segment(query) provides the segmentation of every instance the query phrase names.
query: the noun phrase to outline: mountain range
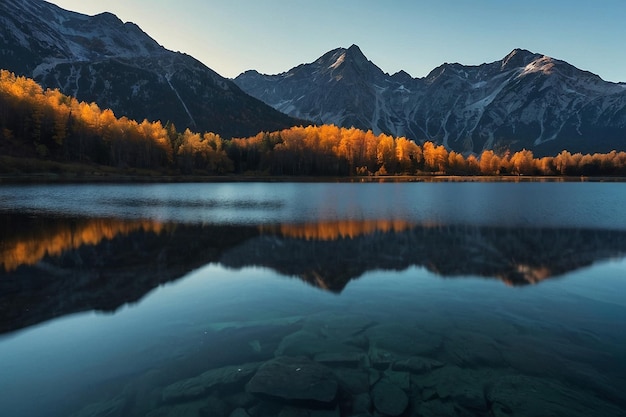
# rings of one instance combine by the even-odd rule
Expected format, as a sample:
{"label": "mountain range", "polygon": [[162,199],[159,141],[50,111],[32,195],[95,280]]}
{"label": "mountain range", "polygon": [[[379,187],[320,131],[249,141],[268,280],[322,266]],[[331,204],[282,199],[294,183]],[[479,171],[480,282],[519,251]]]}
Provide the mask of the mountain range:
{"label": "mountain range", "polygon": [[366,58],[357,45],[330,51],[312,63],[300,65],[286,72],[275,75],[264,75],[252,70],[240,74],[234,81],[243,90],[286,114],[315,122],[372,130],[376,135],[381,132],[422,142],[427,140],[444,145],[449,149],[465,153],[479,153],[486,149],[518,151],[523,148],[533,150],[536,155],[553,155],[563,150],[586,152],[603,152],[626,149],[626,84],[606,82],[596,75],[579,69],[563,61],[521,49],[515,49],[499,61],[473,66],[446,63],[434,69],[425,78],[413,78],[403,70],[390,76]]}
{"label": "mountain range", "polygon": [[21,75],[33,78],[45,88],[57,88],[63,93],[87,102],[95,102],[102,108],[111,108],[118,117],[125,116],[140,121],[144,119],[170,121],[181,131],[188,127],[196,131],[212,131],[225,137],[254,135],[262,130],[278,130],[300,123],[243,92],[231,81],[221,76],[191,56],[165,49],[133,23],[124,23],[111,13],[89,16],[65,10],[42,0],[1,0],[0,5],[0,67]]}
{"label": "mountain range", "polygon": [[403,71],[390,75],[368,60],[357,45],[332,50],[311,63],[300,65],[282,74],[264,75],[252,70],[244,72],[233,80],[226,79],[189,55],[165,49],[133,23],[124,23],[111,13],[89,16],[65,10],[42,0],[3,0],[0,4],[0,67],[34,79],[45,88],[57,88],[63,93],[114,111],[117,116],[174,123],[178,130],[212,131],[227,138],[251,136],[261,131],[273,131],[304,123],[331,124],[405,137],[418,142],[431,141],[467,155],[489,149],[499,151],[529,149],[537,156],[554,155],[562,150],[587,153],[626,150],[626,83],[612,83],[560,60],[521,49],[515,49],[499,61],[475,66],[444,63],[422,78],[415,78]]}

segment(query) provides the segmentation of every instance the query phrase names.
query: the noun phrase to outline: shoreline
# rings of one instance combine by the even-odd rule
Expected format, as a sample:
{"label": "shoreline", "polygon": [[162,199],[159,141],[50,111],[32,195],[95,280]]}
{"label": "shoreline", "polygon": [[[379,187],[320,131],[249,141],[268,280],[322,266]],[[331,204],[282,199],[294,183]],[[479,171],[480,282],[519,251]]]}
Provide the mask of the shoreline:
{"label": "shoreline", "polygon": [[480,175],[474,176],[452,175],[410,175],[347,177],[307,176],[236,175],[151,175],[131,173],[127,174],[115,173],[102,173],[82,174],[66,173],[62,174],[54,173],[32,173],[34,174],[4,175],[0,174],[0,185],[21,184],[60,184],[135,183],[226,183],[249,182],[279,183],[296,182],[309,183],[313,182],[328,183],[382,183],[405,182],[626,182],[626,177],[611,177],[603,176],[593,177],[579,176],[489,176]]}

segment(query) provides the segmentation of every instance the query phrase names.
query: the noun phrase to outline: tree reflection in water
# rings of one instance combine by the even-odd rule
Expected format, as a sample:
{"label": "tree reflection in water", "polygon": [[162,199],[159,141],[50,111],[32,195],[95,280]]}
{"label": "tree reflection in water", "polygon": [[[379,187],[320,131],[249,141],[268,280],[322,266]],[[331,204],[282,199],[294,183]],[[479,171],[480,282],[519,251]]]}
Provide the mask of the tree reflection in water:
{"label": "tree reflection in water", "polygon": [[299,277],[311,285],[335,292],[341,292],[348,282],[371,270],[403,270],[413,266],[423,267],[443,277],[477,276],[498,279],[512,286],[536,284],[546,279],[559,276],[602,260],[625,257],[626,251],[626,231],[564,228],[512,228],[483,226],[416,224],[394,219],[334,221],[264,225],[222,225],[161,223],[149,220],[123,220],[108,218],[35,217],[17,214],[3,214],[0,218],[0,233],[3,237],[0,248],[0,332],[5,333],[68,314],[90,310],[113,311],[125,304],[135,302],[161,284],[181,278],[191,270],[210,263],[218,263],[231,268],[258,266],[270,268],[283,275]]}

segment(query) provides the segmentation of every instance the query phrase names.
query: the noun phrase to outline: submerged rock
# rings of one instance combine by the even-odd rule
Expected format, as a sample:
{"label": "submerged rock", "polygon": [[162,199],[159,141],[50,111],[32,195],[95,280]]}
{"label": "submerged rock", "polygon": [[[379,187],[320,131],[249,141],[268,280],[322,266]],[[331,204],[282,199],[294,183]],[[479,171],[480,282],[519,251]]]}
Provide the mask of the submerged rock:
{"label": "submerged rock", "polygon": [[[194,401],[189,403],[188,403],[162,407],[158,408],[147,413],[145,417],[206,417],[201,411],[205,405],[202,401]],[[222,417],[220,414],[211,417]]]}
{"label": "submerged rock", "polygon": [[92,404],[87,406],[77,413],[73,414],[72,417],[123,417],[126,402],[124,397],[118,397],[113,399]]}
{"label": "submerged rock", "polygon": [[384,372],[384,376],[383,380],[393,384],[406,391],[409,391],[410,387],[410,374],[407,372],[401,372],[389,370]]}
{"label": "submerged rock", "polygon": [[380,380],[374,387],[372,391],[372,399],[376,410],[385,415],[392,416],[400,416],[407,408],[409,403],[409,399],[406,393],[397,386],[384,380]]}
{"label": "submerged rock", "polygon": [[283,408],[283,404],[277,402],[271,401],[261,401],[254,406],[247,409],[247,410],[251,417],[259,417],[274,416],[278,416]]}
{"label": "submerged rock", "polygon": [[451,333],[445,338],[444,345],[444,350],[449,357],[451,362],[461,366],[465,366],[474,367],[483,365],[494,366],[502,366],[506,363],[501,352],[502,350],[495,340],[483,334],[471,332],[462,331]]}
{"label": "submerged rock", "polygon": [[335,313],[329,312],[324,312],[310,317],[304,326],[304,329],[315,333],[319,332],[322,336],[342,341],[352,338],[365,330],[375,324],[371,319],[363,315]]}
{"label": "submerged rock", "polygon": [[310,417],[340,417],[340,412],[339,408],[336,408],[332,410],[311,410],[310,413]]}
{"label": "submerged rock", "polygon": [[286,336],[281,342],[275,352],[275,356],[306,356],[313,359],[316,355],[327,355],[331,354],[336,355],[357,355],[364,352],[356,346],[344,344],[333,338],[327,338],[315,333],[305,330],[301,330]]}
{"label": "submerged rock", "polygon": [[438,399],[433,400],[420,403],[416,408],[417,414],[415,415],[422,417],[432,417],[455,416],[456,414],[455,409],[453,404],[448,402],[444,402]]}
{"label": "submerged rock", "polygon": [[320,410],[308,409],[292,407],[288,406],[288,407],[283,408],[277,417],[340,417],[340,413],[338,408],[330,410]]}
{"label": "submerged rock", "polygon": [[247,392],[242,388],[242,390],[224,398],[225,401],[234,409],[240,408],[243,409],[247,409],[258,401],[256,397],[251,394]]}
{"label": "submerged rock", "polygon": [[250,417],[250,416],[245,409],[241,408],[236,408],[238,409],[233,410],[229,416],[230,417]]}
{"label": "submerged rock", "polygon": [[440,368],[444,366],[444,363],[433,359],[415,356],[404,360],[394,362],[392,365],[392,369],[395,371],[404,371],[409,372],[415,374],[421,374],[429,372],[434,369]]}
{"label": "submerged rock", "polygon": [[375,369],[371,368],[367,370],[369,378],[369,383],[371,387],[375,385],[381,378],[381,372]]}
{"label": "submerged rock", "polygon": [[361,393],[363,394],[358,394],[353,397],[352,402],[352,412],[358,414],[360,413],[365,414],[369,413],[372,407],[372,401],[371,396],[367,393]]}
{"label": "submerged rock", "polygon": [[488,407],[485,397],[485,387],[500,376],[492,370],[480,370],[464,369],[453,366],[447,366],[442,368],[436,369],[427,374],[417,375],[413,375],[412,380],[417,386],[421,387],[422,393],[422,398],[427,400],[432,399],[440,399],[445,402],[453,402],[462,408],[474,411],[486,411]]}
{"label": "submerged rock", "polygon": [[393,352],[380,348],[375,345],[371,345],[368,353],[370,365],[373,368],[378,370],[383,371],[390,368],[393,363],[401,360],[406,356],[400,356]]}
{"label": "submerged rock", "polygon": [[333,370],[336,376],[342,391],[352,394],[368,393],[370,389],[370,375],[368,371],[364,369],[347,369],[335,369]]}
{"label": "submerged rock", "polygon": [[624,409],[608,403],[588,392],[569,388],[557,381],[521,375],[510,375],[497,379],[486,395],[491,407],[492,412],[495,417],[514,417],[518,416],[531,417],[555,416],[574,417],[583,417],[594,416],[613,417],[624,416]]}
{"label": "submerged rock", "polygon": [[435,352],[441,347],[441,340],[440,336],[423,331],[409,325],[391,324],[379,325],[368,328],[365,332],[370,342],[370,345],[382,349],[400,354],[415,356],[427,355]]}
{"label": "submerged rock", "polygon": [[328,365],[332,367],[337,367],[341,366],[346,367],[356,367],[365,363],[366,357],[365,353],[363,352],[348,350],[350,351],[336,352],[327,352],[319,353],[314,356],[314,360],[317,362]]}
{"label": "submerged rock", "polygon": [[259,366],[259,363],[252,363],[235,366],[231,366],[210,370],[196,377],[191,378],[174,383],[163,389],[162,394],[162,400],[165,402],[177,402],[186,401],[208,395],[209,391],[216,387],[228,385],[239,384],[243,386],[256,370]]}
{"label": "submerged rock", "polygon": [[303,402],[310,401],[316,403],[330,404],[335,401],[338,389],[338,383],[332,371],[325,366],[306,358],[278,357],[260,366],[255,375],[251,378],[246,387],[247,392],[257,395],[262,395],[283,400],[289,402]]}
{"label": "submerged rock", "polygon": [[219,398],[212,396],[207,399],[204,406],[198,410],[198,417],[230,417],[231,410],[227,404]]}

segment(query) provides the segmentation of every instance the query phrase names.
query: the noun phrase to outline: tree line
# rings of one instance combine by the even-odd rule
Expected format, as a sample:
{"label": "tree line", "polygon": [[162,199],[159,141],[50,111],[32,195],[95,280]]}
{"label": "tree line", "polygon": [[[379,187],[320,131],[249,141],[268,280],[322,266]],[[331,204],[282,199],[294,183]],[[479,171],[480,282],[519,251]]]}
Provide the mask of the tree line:
{"label": "tree line", "polygon": [[626,153],[613,151],[606,154],[572,154],[565,150],[555,156],[536,158],[530,150],[498,153],[488,149],[479,155],[463,155],[431,142],[418,144],[404,137],[394,137],[353,128],[343,128],[332,125],[294,127],[275,132],[262,132],[252,137],[225,139],[214,133],[178,132],[172,123],[150,122],[146,120],[139,122],[123,117],[117,118],[110,109],[101,109],[94,103],[80,102],[55,90],[44,90],[34,80],[2,70],[0,74],[0,149],[4,155],[26,156],[65,162],[83,162],[122,168],[141,168],[184,174],[317,175],[326,176],[415,175],[429,174],[450,175],[560,175],[574,176],[626,175]]}

